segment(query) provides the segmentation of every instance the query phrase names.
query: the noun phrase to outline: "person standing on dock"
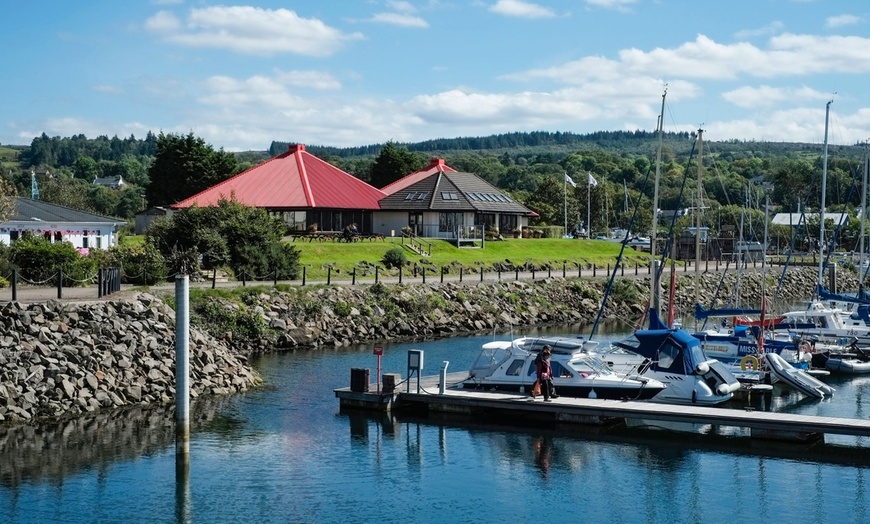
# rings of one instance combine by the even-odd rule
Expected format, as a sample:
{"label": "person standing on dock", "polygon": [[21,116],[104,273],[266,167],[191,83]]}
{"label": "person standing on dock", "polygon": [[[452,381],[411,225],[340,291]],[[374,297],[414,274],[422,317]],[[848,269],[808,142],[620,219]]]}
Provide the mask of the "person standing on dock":
{"label": "person standing on dock", "polygon": [[545,402],[550,402],[552,398],[558,398],[552,380],[552,370],[550,360],[552,349],[550,345],[545,345],[542,349],[535,361],[537,376]]}

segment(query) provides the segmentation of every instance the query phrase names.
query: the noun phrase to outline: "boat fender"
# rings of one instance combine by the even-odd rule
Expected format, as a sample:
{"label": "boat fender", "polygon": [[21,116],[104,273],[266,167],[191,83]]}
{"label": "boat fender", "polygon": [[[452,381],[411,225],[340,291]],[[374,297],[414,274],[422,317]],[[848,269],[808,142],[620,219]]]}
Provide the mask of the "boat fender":
{"label": "boat fender", "polygon": [[698,365],[696,369],[697,374],[701,375],[705,375],[709,370],[710,368],[708,363],[707,362],[703,362],[699,364]]}
{"label": "boat fender", "polygon": [[741,359],[740,363],[740,367],[742,371],[746,371],[748,369],[755,370],[759,370],[759,361],[755,356],[751,355],[746,355]]}

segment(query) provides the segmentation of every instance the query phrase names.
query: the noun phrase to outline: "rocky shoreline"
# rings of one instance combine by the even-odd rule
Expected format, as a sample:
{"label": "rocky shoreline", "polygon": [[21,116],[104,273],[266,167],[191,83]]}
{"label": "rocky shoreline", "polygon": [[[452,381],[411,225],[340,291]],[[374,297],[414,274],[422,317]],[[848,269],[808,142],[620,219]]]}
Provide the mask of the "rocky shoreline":
{"label": "rocky shoreline", "polygon": [[[155,296],[142,293],[129,300],[73,304],[54,301],[26,306],[12,302],[0,309],[0,422],[26,422],[36,419],[54,419],[128,406],[173,403],[175,394],[175,314],[171,308]],[[243,391],[259,383],[259,378],[247,363],[247,357],[196,329],[191,329],[190,342],[191,398],[207,394],[220,395]]]}
{"label": "rocky shoreline", "polygon": [[[504,281],[500,282],[310,287],[283,291],[267,288],[249,295],[244,305],[224,298],[212,298],[222,309],[245,308],[262,319],[266,327],[264,336],[256,339],[238,337],[231,333],[206,333],[206,326],[191,326],[191,396],[231,394],[260,384],[259,376],[248,364],[247,354],[298,348],[337,347],[388,340],[404,340],[445,337],[545,325],[586,324],[594,321],[607,287],[603,280],[547,278],[533,281]],[[132,406],[174,403],[175,313],[159,296],[138,292],[128,299],[79,303],[49,302],[24,306],[16,302],[4,305],[0,319],[0,422],[8,424],[62,418]],[[648,300],[648,279],[623,277],[615,281],[603,318],[633,323],[641,316]],[[781,305],[811,296],[818,274],[811,268],[794,268],[783,281],[778,300]],[[698,294],[707,305],[717,289],[732,290],[737,276],[703,273]],[[696,294],[694,277],[689,274],[678,279],[676,302],[681,314],[689,314]],[[740,278],[742,303],[756,305],[761,302],[762,277],[752,272]],[[838,289],[856,289],[856,274],[842,270],[837,276]],[[764,284],[765,294],[771,299],[778,281],[770,276]]]}

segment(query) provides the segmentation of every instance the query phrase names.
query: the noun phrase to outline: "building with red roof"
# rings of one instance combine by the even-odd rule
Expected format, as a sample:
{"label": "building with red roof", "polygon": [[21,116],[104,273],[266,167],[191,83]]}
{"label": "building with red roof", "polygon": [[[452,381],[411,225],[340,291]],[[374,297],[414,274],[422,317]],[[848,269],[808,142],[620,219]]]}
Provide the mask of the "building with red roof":
{"label": "building with red roof", "polygon": [[216,205],[222,199],[233,200],[248,206],[264,208],[272,215],[281,217],[291,230],[304,231],[311,225],[317,224],[319,231],[338,231],[355,222],[362,233],[373,232],[372,213],[379,209],[378,201],[386,196],[382,191],[307,152],[302,144],[291,144],[287,151],[201,192],[171,206],[174,210],[198,205],[202,207]]}
{"label": "building with red roof", "polygon": [[378,189],[307,152],[302,144],[289,145],[288,151],[171,206],[175,210],[195,206],[213,206],[223,199],[236,201],[244,205],[266,209],[272,215],[282,218],[291,231],[304,231],[315,223],[320,231],[339,231],[354,223],[362,234],[374,233],[388,236],[399,234],[408,225],[420,236],[442,238],[480,237],[480,230],[474,231],[474,226],[496,227],[504,233],[528,225],[528,220],[534,213],[473,173],[461,173],[446,165],[443,159],[436,158],[426,167]]}

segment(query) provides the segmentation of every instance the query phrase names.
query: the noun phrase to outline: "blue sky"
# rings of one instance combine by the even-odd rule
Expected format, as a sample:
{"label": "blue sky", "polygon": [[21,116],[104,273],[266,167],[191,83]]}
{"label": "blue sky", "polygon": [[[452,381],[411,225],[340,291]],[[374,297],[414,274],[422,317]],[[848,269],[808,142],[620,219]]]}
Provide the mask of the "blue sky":
{"label": "blue sky", "polygon": [[870,4],[864,1],[784,0],[681,1],[673,0],[371,0],[277,1],[143,0],[13,1],[3,7],[8,19],[0,36],[4,53],[0,93],[0,144],[29,144],[34,136],[143,136],[148,132],[193,133],[215,147],[230,151],[267,149],[272,140],[338,146],[540,130],[584,133],[602,130],[654,130],[667,84],[666,131],[705,130],[706,139],[823,142],[826,101],[832,100],[829,142],[846,145],[870,139]]}

